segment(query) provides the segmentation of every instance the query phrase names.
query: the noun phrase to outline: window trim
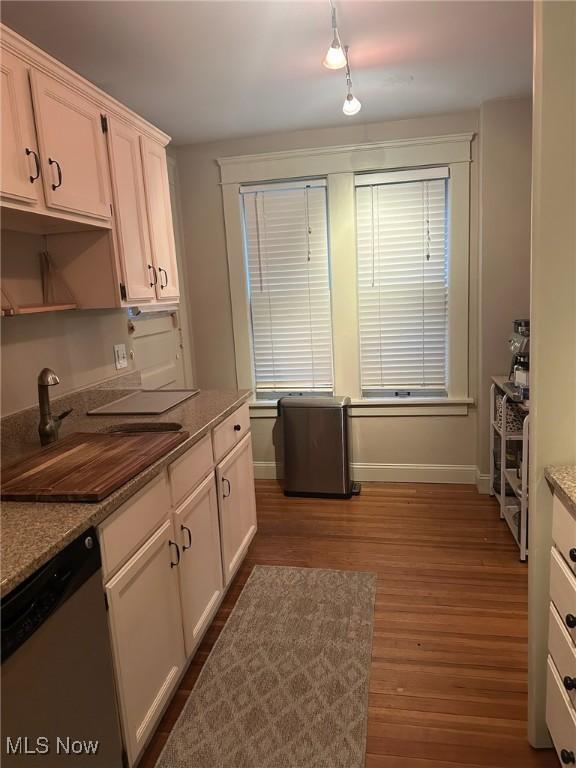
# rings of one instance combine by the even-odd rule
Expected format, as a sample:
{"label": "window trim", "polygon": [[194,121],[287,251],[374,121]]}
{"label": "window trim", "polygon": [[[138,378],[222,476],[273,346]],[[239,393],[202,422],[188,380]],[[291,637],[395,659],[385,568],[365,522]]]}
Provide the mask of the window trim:
{"label": "window trim", "polygon": [[[332,309],[334,392],[348,394],[354,401],[380,407],[373,398],[362,399],[360,383],[360,351],[356,281],[355,174],[443,166],[449,166],[450,178],[448,206],[451,257],[448,296],[449,351],[447,403],[468,403],[469,255],[470,237],[470,173],[472,133],[366,144],[218,158],[221,176],[237,377],[237,387],[244,389],[254,389],[247,276],[244,264],[240,186],[256,183],[325,177],[328,190],[328,229],[332,284]],[[401,398],[401,405],[409,409],[413,404]],[[443,414],[446,408],[440,403],[436,406]],[[390,411],[390,403],[381,405]]]}

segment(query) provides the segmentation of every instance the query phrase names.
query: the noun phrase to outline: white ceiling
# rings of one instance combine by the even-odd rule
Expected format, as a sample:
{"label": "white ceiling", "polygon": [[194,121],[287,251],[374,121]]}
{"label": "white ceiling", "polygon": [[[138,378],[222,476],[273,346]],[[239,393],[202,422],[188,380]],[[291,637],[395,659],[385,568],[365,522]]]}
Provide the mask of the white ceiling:
{"label": "white ceiling", "polygon": [[195,142],[289,130],[344,125],[349,121],[368,122],[471,108],[490,98],[529,94],[531,87],[531,3],[520,0],[505,2],[386,0],[336,0],[343,43],[349,44],[355,93],[364,106],[356,117],[345,117],[340,110],[346,90],[343,71],[328,71],[320,64],[331,38],[329,0],[263,0],[125,1],[61,0],[2,1],[2,21],[174,136],[175,143]]}

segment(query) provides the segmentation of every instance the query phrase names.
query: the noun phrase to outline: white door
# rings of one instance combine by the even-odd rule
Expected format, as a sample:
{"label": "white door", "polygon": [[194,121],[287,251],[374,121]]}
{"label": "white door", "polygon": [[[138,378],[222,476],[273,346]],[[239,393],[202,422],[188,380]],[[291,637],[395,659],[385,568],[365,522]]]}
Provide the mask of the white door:
{"label": "white door", "polygon": [[174,513],[174,525],[182,554],[179,569],[180,586],[186,653],[188,657],[192,654],[214,614],[222,594],[223,585],[217,497],[214,474],[212,472],[193,493]]}
{"label": "white door", "polygon": [[144,173],[144,179],[153,263],[158,273],[157,298],[161,300],[176,300],[179,296],[179,286],[171,205],[166,156],[166,151],[160,144],[146,137],[141,137],[141,148]]}
{"label": "white door", "polygon": [[177,565],[179,555],[171,520],[167,520],[112,579],[105,586],[108,602],[112,644],[117,678],[123,730],[131,766],[144,745],[181,674],[185,660]]}
{"label": "white door", "polygon": [[155,287],[158,277],[152,262],[139,137],[139,133],[135,128],[113,118],[108,118],[108,143],[118,251],[128,301],[154,300],[156,294]]}
{"label": "white door", "polygon": [[217,478],[221,536],[222,540],[222,560],[225,584],[229,583],[242,559],[247,548],[256,531],[257,523],[251,438],[248,434],[216,467]]}
{"label": "white door", "polygon": [[37,203],[41,194],[41,170],[34,124],[28,66],[19,59],[3,49],[0,64],[1,79],[0,84],[1,118],[1,172],[0,177],[1,193],[21,202]]}
{"label": "white door", "polygon": [[45,74],[33,71],[31,77],[36,125],[41,152],[42,174],[46,203],[48,207],[74,213],[106,219],[111,218],[109,181],[105,141],[100,111],[97,106],[71,89]]}

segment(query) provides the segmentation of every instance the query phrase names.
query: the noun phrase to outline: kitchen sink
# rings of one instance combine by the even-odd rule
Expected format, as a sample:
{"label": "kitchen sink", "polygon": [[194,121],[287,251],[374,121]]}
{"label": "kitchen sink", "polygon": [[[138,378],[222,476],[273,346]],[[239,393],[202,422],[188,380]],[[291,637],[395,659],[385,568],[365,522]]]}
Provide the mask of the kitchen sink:
{"label": "kitchen sink", "polygon": [[154,432],[175,432],[182,429],[182,424],[175,422],[128,422],[111,426],[105,430],[108,433],[131,433]]}

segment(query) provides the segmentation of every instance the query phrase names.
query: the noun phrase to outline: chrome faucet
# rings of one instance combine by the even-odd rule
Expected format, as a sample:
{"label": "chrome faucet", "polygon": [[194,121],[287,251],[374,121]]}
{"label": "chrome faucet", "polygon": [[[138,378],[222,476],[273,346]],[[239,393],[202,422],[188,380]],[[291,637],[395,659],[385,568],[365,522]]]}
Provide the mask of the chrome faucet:
{"label": "chrome faucet", "polygon": [[50,368],[45,368],[38,374],[38,393],[40,416],[38,431],[40,438],[41,445],[45,446],[57,440],[62,420],[72,412],[72,409],[67,410],[54,419],[51,412],[49,392],[49,387],[60,383],[58,376]]}

